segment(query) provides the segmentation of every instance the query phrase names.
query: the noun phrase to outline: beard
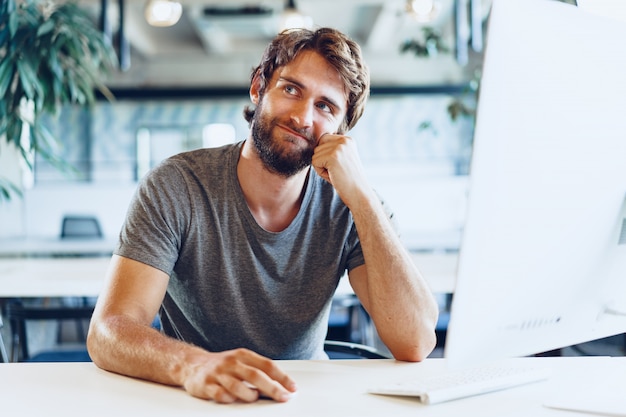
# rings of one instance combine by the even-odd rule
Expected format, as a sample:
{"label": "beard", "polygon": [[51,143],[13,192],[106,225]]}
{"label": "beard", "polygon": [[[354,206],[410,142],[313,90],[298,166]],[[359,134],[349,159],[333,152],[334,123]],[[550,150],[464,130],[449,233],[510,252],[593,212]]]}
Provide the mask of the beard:
{"label": "beard", "polygon": [[292,137],[285,133],[282,138],[275,137],[272,133],[277,124],[276,118],[272,118],[263,114],[261,105],[258,105],[255,113],[251,129],[251,135],[259,156],[266,169],[271,172],[282,176],[288,178],[298,173],[311,165],[312,158],[316,142],[310,133],[304,132],[290,124],[286,126],[307,138],[308,146],[297,149],[282,147],[281,141],[288,141],[294,143],[299,142],[303,142],[300,138]]}

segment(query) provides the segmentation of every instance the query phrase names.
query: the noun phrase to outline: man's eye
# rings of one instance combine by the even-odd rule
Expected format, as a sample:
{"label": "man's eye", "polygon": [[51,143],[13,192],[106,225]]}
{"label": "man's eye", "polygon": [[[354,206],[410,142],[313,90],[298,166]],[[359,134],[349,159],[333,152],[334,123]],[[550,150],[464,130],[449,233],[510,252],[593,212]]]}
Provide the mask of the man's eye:
{"label": "man's eye", "polygon": [[297,89],[293,86],[285,86],[284,90],[289,94],[293,95],[297,93]]}
{"label": "man's eye", "polygon": [[332,113],[332,109],[328,104],[324,103],[320,103],[317,105],[322,111]]}

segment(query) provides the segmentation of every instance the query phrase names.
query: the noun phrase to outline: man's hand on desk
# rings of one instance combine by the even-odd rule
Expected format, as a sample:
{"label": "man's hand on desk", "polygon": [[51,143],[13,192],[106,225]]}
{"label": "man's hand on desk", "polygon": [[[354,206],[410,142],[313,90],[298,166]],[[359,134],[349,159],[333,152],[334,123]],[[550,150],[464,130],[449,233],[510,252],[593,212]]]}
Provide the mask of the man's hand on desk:
{"label": "man's hand on desk", "polygon": [[275,362],[246,349],[236,349],[218,353],[212,353],[193,362],[185,372],[183,385],[187,392],[196,397],[213,400],[220,403],[231,403],[237,401],[252,402],[257,400],[261,396],[282,402],[289,400],[296,390],[295,382],[277,366]]}

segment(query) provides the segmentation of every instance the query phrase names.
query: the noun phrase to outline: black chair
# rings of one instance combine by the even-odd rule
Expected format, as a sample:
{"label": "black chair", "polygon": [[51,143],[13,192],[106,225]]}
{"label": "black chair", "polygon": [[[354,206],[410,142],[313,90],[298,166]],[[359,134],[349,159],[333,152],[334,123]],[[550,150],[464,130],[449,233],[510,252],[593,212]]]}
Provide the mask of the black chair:
{"label": "black chair", "polygon": [[357,297],[353,294],[347,294],[343,295],[336,295],[333,299],[329,319],[327,340],[355,343],[370,346],[375,345],[375,339],[373,326],[370,318]]}
{"label": "black chair", "polygon": [[324,344],[324,349],[330,359],[391,359],[391,357],[373,347],[357,343],[344,342],[340,341],[326,340]]}
{"label": "black chair", "polygon": [[62,218],[61,235],[61,239],[74,238],[86,239],[85,238],[101,239],[103,235],[98,219],[94,216],[78,215],[67,215]]}
{"label": "black chair", "polygon": [[3,338],[2,334],[3,324],[2,317],[0,314],[0,363],[6,363],[10,360],[8,360],[8,356],[5,344]]}
{"label": "black chair", "polygon": [[29,321],[36,320],[54,320],[60,322],[67,320],[89,320],[93,312],[93,306],[70,307],[64,306],[26,305],[20,300],[11,300],[5,307],[5,316],[10,326],[11,340],[11,362],[87,362],[91,360],[82,339],[79,347],[73,346],[69,349],[60,344],[53,349],[42,351],[31,356],[27,334],[27,326]]}
{"label": "black chair", "polygon": [[388,354],[375,348],[377,339],[375,330],[370,318],[355,294],[341,294],[334,297],[332,302],[328,325],[328,331],[324,347],[325,351],[330,359],[388,359],[392,357]]}
{"label": "black chair", "polygon": [[[60,238],[63,240],[82,239],[103,239],[103,233],[98,218],[91,215],[74,215],[65,215],[62,219]],[[67,297],[66,305],[71,306],[86,307],[95,302],[87,297]],[[84,334],[80,311],[76,323],[76,329],[79,334],[79,337],[84,338]]]}

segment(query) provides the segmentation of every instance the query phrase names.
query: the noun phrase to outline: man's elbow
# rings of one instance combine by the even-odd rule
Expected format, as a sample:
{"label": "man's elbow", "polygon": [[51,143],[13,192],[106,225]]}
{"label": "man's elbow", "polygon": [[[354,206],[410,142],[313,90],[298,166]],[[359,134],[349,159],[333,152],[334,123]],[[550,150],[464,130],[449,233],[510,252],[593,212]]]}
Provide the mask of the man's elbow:
{"label": "man's elbow", "polygon": [[433,333],[423,337],[416,343],[404,346],[391,350],[390,350],[394,358],[399,361],[412,362],[420,362],[427,358],[433,351],[436,345],[436,336],[434,332]]}
{"label": "man's elbow", "polygon": [[93,315],[86,338],[86,346],[89,355],[94,364],[103,369],[111,370],[111,363],[112,347],[116,345],[117,336],[116,335],[116,329],[115,325],[117,324],[115,319],[104,319],[100,316]]}
{"label": "man's elbow", "polygon": [[100,368],[104,368],[104,365],[102,359],[103,356],[101,351],[103,343],[101,342],[102,335],[100,334],[99,325],[92,320],[88,332],[86,340],[86,345],[88,353],[92,361]]}

